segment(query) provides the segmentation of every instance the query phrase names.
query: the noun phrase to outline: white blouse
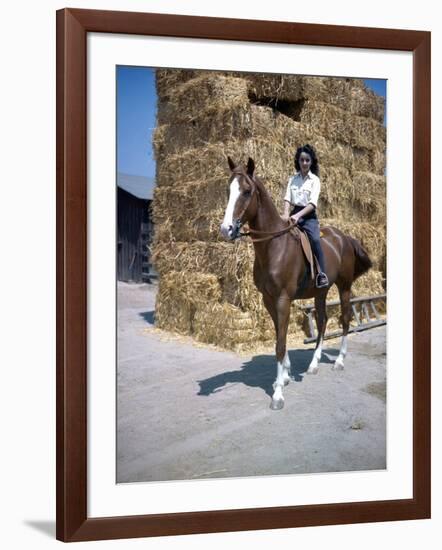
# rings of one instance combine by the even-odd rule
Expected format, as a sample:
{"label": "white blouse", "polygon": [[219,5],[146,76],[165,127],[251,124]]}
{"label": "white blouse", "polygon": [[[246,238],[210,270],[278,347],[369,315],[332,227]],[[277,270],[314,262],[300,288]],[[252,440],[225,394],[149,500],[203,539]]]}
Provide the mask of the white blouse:
{"label": "white blouse", "polygon": [[317,207],[321,185],[320,180],[316,175],[309,171],[305,181],[300,172],[289,178],[286,193],[284,197],[284,200],[290,203],[294,206],[300,206],[305,207],[310,203]]}

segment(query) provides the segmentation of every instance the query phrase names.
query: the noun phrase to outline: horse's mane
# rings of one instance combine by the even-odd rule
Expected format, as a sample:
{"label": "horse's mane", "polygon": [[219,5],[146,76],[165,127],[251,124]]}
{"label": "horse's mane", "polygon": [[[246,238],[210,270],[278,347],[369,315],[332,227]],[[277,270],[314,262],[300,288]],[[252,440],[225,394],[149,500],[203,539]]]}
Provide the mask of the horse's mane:
{"label": "horse's mane", "polygon": [[273,200],[265,187],[264,183],[262,181],[258,176],[253,176],[253,180],[256,184],[259,193],[262,201],[267,203],[271,205],[271,206],[277,214],[279,217],[280,215],[274,203]]}
{"label": "horse's mane", "polygon": [[259,201],[266,204],[273,212],[272,213],[279,217],[280,217],[278,210],[266,188],[263,182],[259,177],[254,174],[251,176],[247,173],[247,169],[243,166],[239,165],[233,171],[234,174],[245,176],[251,179],[255,184],[257,188],[259,197]]}

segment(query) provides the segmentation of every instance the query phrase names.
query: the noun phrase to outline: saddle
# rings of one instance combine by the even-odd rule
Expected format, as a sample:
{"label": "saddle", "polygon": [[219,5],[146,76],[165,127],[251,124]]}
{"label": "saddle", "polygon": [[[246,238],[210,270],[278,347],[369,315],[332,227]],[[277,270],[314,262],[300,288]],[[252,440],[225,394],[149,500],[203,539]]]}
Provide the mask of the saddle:
{"label": "saddle", "polygon": [[[310,268],[311,279],[314,281],[315,279],[315,274],[321,272],[318,260],[314,255],[312,250],[310,241],[306,233],[299,227],[295,227],[291,230],[295,236],[297,231],[301,241],[302,249],[304,253],[306,259]],[[315,271],[315,265],[316,267],[316,272]],[[322,231],[321,236],[322,238]]]}

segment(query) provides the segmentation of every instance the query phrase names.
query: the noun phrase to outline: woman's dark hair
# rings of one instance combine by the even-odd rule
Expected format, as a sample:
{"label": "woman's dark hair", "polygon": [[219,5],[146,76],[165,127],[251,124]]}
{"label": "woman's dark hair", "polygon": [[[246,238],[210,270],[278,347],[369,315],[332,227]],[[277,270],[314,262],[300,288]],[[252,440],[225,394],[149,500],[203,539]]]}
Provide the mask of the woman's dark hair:
{"label": "woman's dark hair", "polygon": [[317,157],[314,149],[310,144],[305,144],[296,150],[294,162],[295,162],[295,168],[297,172],[300,172],[299,160],[301,153],[307,153],[311,157],[312,163],[310,169],[312,173],[319,177],[319,166]]}

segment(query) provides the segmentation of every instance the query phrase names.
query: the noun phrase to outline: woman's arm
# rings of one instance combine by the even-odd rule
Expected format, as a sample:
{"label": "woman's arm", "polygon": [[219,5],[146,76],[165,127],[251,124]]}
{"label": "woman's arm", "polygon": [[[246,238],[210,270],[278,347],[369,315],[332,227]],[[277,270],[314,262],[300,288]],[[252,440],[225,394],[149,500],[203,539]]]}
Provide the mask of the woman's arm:
{"label": "woman's arm", "polygon": [[300,218],[304,216],[309,214],[315,210],[315,206],[311,203],[308,203],[302,210],[295,214],[291,216],[291,218],[294,222],[296,224]]}
{"label": "woman's arm", "polygon": [[284,200],[284,210],[282,215],[282,219],[285,221],[289,221],[289,216],[291,208],[291,203],[286,200]]}

